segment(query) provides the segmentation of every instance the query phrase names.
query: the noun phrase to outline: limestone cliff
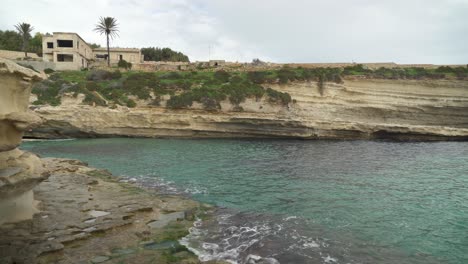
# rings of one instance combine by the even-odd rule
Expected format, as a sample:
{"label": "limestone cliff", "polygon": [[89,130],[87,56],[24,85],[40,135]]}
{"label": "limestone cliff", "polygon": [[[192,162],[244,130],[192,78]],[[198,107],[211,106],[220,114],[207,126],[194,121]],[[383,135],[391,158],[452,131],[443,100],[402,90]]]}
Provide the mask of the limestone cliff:
{"label": "limestone cliff", "polygon": [[346,79],[343,84],[327,83],[320,89],[316,82],[295,82],[284,85],[274,84],[269,85],[272,89],[289,93],[294,100],[287,106],[272,104],[265,99],[260,100],[248,99],[239,105],[244,109],[240,112],[227,101],[222,103],[221,111],[209,112],[195,105],[190,109],[172,110],[161,107],[151,107],[140,104],[137,108],[131,109],[120,107],[115,109],[82,105],[68,98],[62,98],[62,106],[57,107],[45,106],[38,107],[34,110],[46,121],[41,126],[28,133],[28,136],[43,138],[118,136],[145,137],[273,137],[315,139],[348,139],[371,138],[430,139],[468,140],[468,82],[453,80],[388,80],[366,79]]}
{"label": "limestone cliff", "polygon": [[0,59],[0,225],[6,222],[12,222],[31,218],[35,211],[33,201],[33,197],[32,188],[47,177],[42,173],[42,164],[39,158],[32,154],[18,150],[17,147],[21,142],[24,131],[41,122],[40,118],[27,111],[32,82],[42,78],[39,74],[29,69],[24,68],[8,60]]}

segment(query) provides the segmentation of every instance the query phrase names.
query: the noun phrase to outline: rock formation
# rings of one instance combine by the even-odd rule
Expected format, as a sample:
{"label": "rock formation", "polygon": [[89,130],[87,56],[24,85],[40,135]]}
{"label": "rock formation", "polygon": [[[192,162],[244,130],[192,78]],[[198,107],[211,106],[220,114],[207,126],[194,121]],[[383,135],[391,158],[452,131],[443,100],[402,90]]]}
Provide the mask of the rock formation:
{"label": "rock formation", "polygon": [[42,125],[27,135],[32,137],[45,138],[122,136],[145,137],[273,137],[315,139],[365,139],[386,138],[436,140],[468,140],[468,82],[456,80],[390,80],[368,79],[346,79],[343,84],[327,83],[322,92],[315,82],[295,82],[284,85],[274,84],[268,85],[273,89],[289,93],[294,100],[288,107],[271,104],[266,100],[248,99],[240,105],[244,111],[239,112],[227,101],[221,103],[222,111],[208,112],[195,105],[191,109],[173,110],[162,107],[153,107],[140,104],[138,108],[130,109],[123,107],[113,109],[102,107],[93,107],[74,103],[70,96],[60,107],[42,106],[35,110],[45,121]]}
{"label": "rock formation", "polygon": [[35,212],[32,188],[48,176],[42,172],[42,164],[39,158],[33,154],[16,149],[21,143],[23,132],[40,123],[42,119],[27,111],[32,83],[38,80],[42,79],[41,75],[29,69],[20,66],[10,61],[0,58],[0,225],[6,222],[11,222],[23,220],[31,218]]}

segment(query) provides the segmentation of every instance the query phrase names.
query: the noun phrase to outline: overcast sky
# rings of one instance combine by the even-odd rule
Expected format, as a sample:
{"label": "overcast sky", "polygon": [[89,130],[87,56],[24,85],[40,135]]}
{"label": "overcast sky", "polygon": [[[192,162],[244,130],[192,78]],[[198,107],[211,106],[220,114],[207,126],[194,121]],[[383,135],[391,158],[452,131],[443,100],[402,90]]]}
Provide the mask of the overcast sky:
{"label": "overcast sky", "polygon": [[468,0],[111,0],[0,0],[0,30],[13,29],[18,22],[26,22],[35,26],[35,32],[76,32],[87,41],[105,45],[105,38],[92,31],[100,16],[112,16],[119,22],[120,37],[111,42],[111,46],[128,47],[169,47],[187,54],[191,60],[224,59],[231,61],[250,61],[254,58],[276,62],[386,62],[409,63],[468,64]]}

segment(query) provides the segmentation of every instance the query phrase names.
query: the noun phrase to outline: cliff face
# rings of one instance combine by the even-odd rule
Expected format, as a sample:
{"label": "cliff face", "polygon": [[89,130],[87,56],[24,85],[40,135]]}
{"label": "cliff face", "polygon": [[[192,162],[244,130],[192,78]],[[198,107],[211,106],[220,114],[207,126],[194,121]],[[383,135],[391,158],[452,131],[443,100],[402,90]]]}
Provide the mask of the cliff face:
{"label": "cliff face", "polygon": [[78,104],[69,98],[59,107],[42,106],[34,109],[45,121],[41,126],[28,133],[29,137],[48,138],[72,137],[124,136],[141,137],[275,137],[317,139],[397,138],[408,139],[443,139],[468,140],[468,82],[451,80],[381,80],[355,79],[346,81],[342,84],[327,83],[323,88],[318,87],[316,82],[297,82],[284,85],[268,85],[273,89],[289,93],[295,101],[287,106],[282,106],[262,100],[248,99],[239,105],[244,109],[238,113],[228,101],[222,103],[222,110],[217,112],[204,111],[201,106],[194,105],[191,109],[173,110],[160,107],[139,106],[133,109],[122,107],[115,109],[87,106]]}
{"label": "cliff face", "polygon": [[31,218],[35,210],[33,202],[33,197],[32,188],[47,177],[42,171],[42,164],[39,158],[32,154],[18,150],[17,147],[21,142],[24,131],[41,122],[40,118],[27,111],[32,82],[43,77],[31,70],[22,67],[8,60],[0,59],[0,225],[6,222],[12,222]]}

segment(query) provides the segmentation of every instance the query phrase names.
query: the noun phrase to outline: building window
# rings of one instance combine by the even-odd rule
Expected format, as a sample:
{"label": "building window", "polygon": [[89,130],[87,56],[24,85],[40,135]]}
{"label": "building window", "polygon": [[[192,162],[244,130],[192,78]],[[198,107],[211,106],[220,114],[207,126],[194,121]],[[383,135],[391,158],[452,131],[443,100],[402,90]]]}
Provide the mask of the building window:
{"label": "building window", "polygon": [[60,62],[73,62],[73,55],[71,54],[57,54],[57,61]]}
{"label": "building window", "polygon": [[119,55],[119,60],[122,61],[123,59],[123,55]]}
{"label": "building window", "polygon": [[99,59],[107,59],[108,55],[106,54],[96,54],[96,58]]}
{"label": "building window", "polygon": [[52,49],[54,48],[53,45],[54,47],[53,42],[47,42],[47,48]]}
{"label": "building window", "polygon": [[73,41],[71,40],[57,40],[58,47],[62,47],[73,48]]}

